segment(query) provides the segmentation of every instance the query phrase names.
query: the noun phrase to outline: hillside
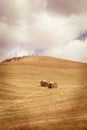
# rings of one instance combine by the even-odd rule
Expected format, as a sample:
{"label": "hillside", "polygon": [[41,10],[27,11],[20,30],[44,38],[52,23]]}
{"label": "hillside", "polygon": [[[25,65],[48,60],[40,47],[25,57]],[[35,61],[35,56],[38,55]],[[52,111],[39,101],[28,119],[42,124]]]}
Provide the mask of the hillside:
{"label": "hillside", "polygon": [[[0,130],[86,130],[87,128],[87,64],[80,63],[76,62],[67,61],[55,58],[49,57],[45,57],[33,56],[31,57],[22,57],[24,58],[18,60],[17,57],[14,61],[14,58],[9,61],[6,61],[1,64],[0,65]],[[46,79],[48,81],[53,81],[57,83],[58,84],[58,88],[52,89],[48,89],[46,86],[45,88],[40,86],[40,82],[42,79]]]}
{"label": "hillside", "polygon": [[26,64],[36,66],[52,67],[63,68],[87,68],[87,63],[74,62],[74,61],[65,60],[52,57],[44,56],[26,56],[22,57],[17,57],[19,58],[15,57],[11,59],[8,59],[2,62],[2,63],[7,64],[23,64],[21,65]]}

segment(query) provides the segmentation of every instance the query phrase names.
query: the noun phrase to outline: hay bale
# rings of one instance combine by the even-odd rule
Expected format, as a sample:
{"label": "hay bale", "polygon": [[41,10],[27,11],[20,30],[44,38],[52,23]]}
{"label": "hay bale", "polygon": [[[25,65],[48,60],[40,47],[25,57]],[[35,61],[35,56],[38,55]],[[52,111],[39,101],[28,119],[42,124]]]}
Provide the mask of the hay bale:
{"label": "hay bale", "polygon": [[48,86],[48,82],[46,80],[42,80],[40,83],[40,85],[45,87]]}
{"label": "hay bale", "polygon": [[48,84],[48,88],[51,88],[49,89],[53,88],[57,88],[57,83],[53,82],[51,82]]}

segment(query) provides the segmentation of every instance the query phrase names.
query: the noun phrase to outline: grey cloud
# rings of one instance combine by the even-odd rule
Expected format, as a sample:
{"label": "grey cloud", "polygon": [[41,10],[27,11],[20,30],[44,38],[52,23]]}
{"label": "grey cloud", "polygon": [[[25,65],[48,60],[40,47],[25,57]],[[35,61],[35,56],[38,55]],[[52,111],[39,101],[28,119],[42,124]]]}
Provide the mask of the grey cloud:
{"label": "grey cloud", "polygon": [[48,4],[48,6],[47,6],[49,11],[51,11],[55,13],[67,15],[77,14],[85,12],[87,12],[87,0],[47,0]]}

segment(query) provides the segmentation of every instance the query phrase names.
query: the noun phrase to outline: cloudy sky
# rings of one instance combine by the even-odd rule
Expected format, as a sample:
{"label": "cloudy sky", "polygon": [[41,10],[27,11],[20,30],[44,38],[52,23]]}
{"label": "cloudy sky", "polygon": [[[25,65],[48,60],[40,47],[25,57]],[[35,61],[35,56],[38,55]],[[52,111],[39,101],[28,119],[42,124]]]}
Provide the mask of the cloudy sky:
{"label": "cloudy sky", "polygon": [[66,59],[83,62],[87,62],[87,0],[0,0],[0,61],[5,60],[3,59],[10,58],[15,56],[32,55],[46,55],[61,58]]}

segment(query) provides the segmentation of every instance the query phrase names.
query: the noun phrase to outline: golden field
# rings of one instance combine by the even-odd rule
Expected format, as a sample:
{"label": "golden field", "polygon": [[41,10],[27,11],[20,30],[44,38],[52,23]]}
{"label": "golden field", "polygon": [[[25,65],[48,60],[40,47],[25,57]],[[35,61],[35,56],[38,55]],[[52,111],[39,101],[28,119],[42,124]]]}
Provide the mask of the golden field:
{"label": "golden field", "polygon": [[[87,63],[83,63],[68,61],[50,57],[34,56],[30,57],[25,57],[19,60],[15,60],[13,59],[9,62],[5,62],[0,64],[0,130],[87,130]],[[45,79],[48,81],[53,81],[57,83],[58,84],[58,88],[53,89],[49,89],[46,87],[41,87],[40,85],[40,81],[42,80]]]}

